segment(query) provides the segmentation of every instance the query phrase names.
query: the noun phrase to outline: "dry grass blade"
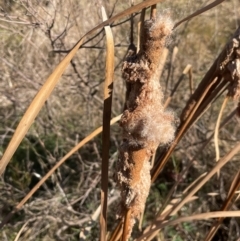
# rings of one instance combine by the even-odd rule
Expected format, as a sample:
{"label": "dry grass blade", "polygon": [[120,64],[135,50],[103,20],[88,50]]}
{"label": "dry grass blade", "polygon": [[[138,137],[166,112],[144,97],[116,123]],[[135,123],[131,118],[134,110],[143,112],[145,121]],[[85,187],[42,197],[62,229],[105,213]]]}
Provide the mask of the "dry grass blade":
{"label": "dry grass blade", "polygon": [[122,222],[119,222],[117,226],[111,236],[109,240],[110,241],[118,241],[120,238],[122,234],[123,229],[122,228]]}
{"label": "dry grass blade", "polygon": [[174,220],[164,222],[164,223],[156,221],[153,226],[153,228],[134,241],[139,241],[146,240],[145,238],[152,234],[154,232],[158,231],[163,228],[169,226],[178,224],[184,222],[188,222],[196,220],[204,220],[213,218],[228,217],[240,217],[240,211],[219,211],[215,212],[212,212],[197,214],[190,216],[183,217],[177,218]]}
{"label": "dry grass blade", "polygon": [[[171,212],[171,216],[175,215],[175,213],[172,213],[172,210],[175,206],[181,199],[179,198],[175,198],[170,201],[170,197],[171,197],[174,191],[179,183],[179,181],[174,184],[174,185],[171,189],[164,201],[164,202],[157,215],[156,216],[155,220],[165,220],[165,219]],[[185,193],[204,177],[207,174],[205,173],[204,173],[201,175],[195,180],[182,192],[183,194]],[[157,231],[151,234],[151,236],[145,241],[149,241],[151,240],[157,235],[159,231],[157,229]],[[193,196],[187,201],[190,202],[195,200],[199,197],[195,196]],[[148,232],[151,229],[152,225],[146,229],[144,233]]]}
{"label": "dry grass blade", "polygon": [[207,172],[206,172],[202,174],[198,177],[188,186],[184,189],[183,194],[187,193],[190,189],[191,189],[201,180],[203,180],[201,179],[207,175]]}
{"label": "dry grass blade", "polygon": [[[220,123],[224,109],[226,106],[228,99],[228,97],[225,97],[219,113],[215,128],[214,137],[215,150],[216,154],[216,160],[217,162],[220,158],[220,154],[219,147],[218,138]],[[218,178],[220,173],[219,172],[218,173],[217,172]]]}
{"label": "dry grass blade", "polygon": [[60,63],[46,81],[42,88],[40,89],[22,118],[14,133],[14,134],[0,162],[0,174],[1,176],[10,160],[15,152],[17,148],[29,129],[45,102],[48,98],[52,92],[58,81],[71,60],[74,56],[81,45],[83,41],[83,38]]}
{"label": "dry grass blade", "polygon": [[[164,218],[164,214],[165,215],[167,216],[171,211],[175,204],[179,202],[180,200],[180,198],[176,198],[178,199],[173,199],[169,202],[168,203],[164,210],[162,211],[161,220],[165,219]],[[154,237],[155,237],[159,234],[159,230],[154,231],[156,232],[152,232],[150,236],[149,235],[147,239],[144,240],[146,241],[150,241],[154,239]],[[152,225],[145,229],[144,234],[148,232],[152,229],[153,226],[154,228],[154,224],[152,224]],[[197,196],[193,196],[189,201],[190,202],[194,201],[195,200],[199,198]],[[156,218],[155,220],[159,220],[158,221],[160,220]],[[173,214],[170,215],[173,216]]]}
{"label": "dry grass blade", "polygon": [[193,84],[193,78],[192,69],[192,65],[190,69],[189,67],[188,73],[189,77],[189,85],[191,96],[193,93],[193,87],[194,89]]}
{"label": "dry grass blade", "polygon": [[165,165],[168,159],[185,132],[189,129],[192,124],[199,118],[210,105],[217,96],[222,93],[228,82],[228,80],[222,78],[223,76],[223,72],[227,71],[227,67],[231,58],[234,58],[235,48],[234,49],[235,38],[239,39],[239,33],[240,29],[238,28],[235,32],[211,67],[206,74],[200,83],[192,96],[191,96],[182,112],[180,119],[181,119],[181,123],[178,129],[175,140],[171,146],[163,152],[156,162],[155,166],[152,173],[152,182],[156,179],[162,169]]}
{"label": "dry grass blade", "polygon": [[172,91],[170,95],[167,99],[164,104],[164,108],[166,108],[169,104],[174,94],[182,81],[186,75],[190,70],[192,67],[189,63],[184,69],[181,76],[179,78]]}
{"label": "dry grass blade", "polygon": [[164,48],[162,54],[159,64],[159,76],[161,77],[164,66],[166,62],[169,51],[167,48]]}
{"label": "dry grass blade", "polygon": [[[171,58],[170,67],[169,67],[167,76],[165,82],[166,82],[165,91],[165,93],[168,88],[169,82],[169,81],[171,74],[174,64],[175,61],[178,53],[178,47],[175,46],[173,49],[172,55]],[[161,57],[164,58],[164,56]],[[160,71],[162,71],[161,68]],[[178,85],[177,83],[176,86]],[[161,72],[160,73],[161,75]]]}
{"label": "dry grass blade", "polygon": [[166,154],[161,161],[161,162],[156,168],[153,172],[152,177],[152,182],[154,182],[162,169],[166,163],[169,157],[184,133],[185,133],[189,124],[198,108],[201,104],[208,92],[215,83],[216,79],[215,80],[211,82],[205,90],[201,97],[198,101],[194,107],[192,111],[189,115],[187,119],[183,124],[179,130],[175,139],[171,146],[169,148]]}
{"label": "dry grass blade", "polygon": [[138,35],[137,48],[137,52],[139,52],[141,47],[140,45],[140,41],[142,32],[143,23],[145,19],[145,17],[146,9],[144,9],[146,8],[142,9],[139,22],[138,23]]}
{"label": "dry grass blade", "polygon": [[[106,59],[106,75],[104,85],[104,97],[103,120],[103,126],[102,141],[103,145],[102,156],[101,181],[101,213],[100,217],[101,233],[100,240],[102,241],[106,240],[107,222],[107,209],[108,187],[108,172],[109,160],[110,138],[110,123],[111,119],[112,97],[113,86],[114,70],[114,44],[112,32],[110,26],[106,26],[105,28],[107,48]],[[102,7],[102,12],[103,20],[107,20],[107,16],[104,7]]]}
{"label": "dry grass blade", "polygon": [[[233,203],[232,200],[236,192],[240,185],[240,171],[238,171],[232,182],[232,184],[229,191],[227,198],[224,203],[222,209],[221,207],[221,211],[225,211],[230,208],[231,204]],[[218,219],[212,227],[207,235],[204,240],[207,241],[213,240],[212,239],[216,233],[222,222],[224,218],[225,217],[222,217]]]}
{"label": "dry grass blade", "polygon": [[238,188],[240,184],[240,171],[238,171],[231,184],[228,194],[227,198],[231,197],[231,195],[233,195],[236,191]]}
{"label": "dry grass blade", "polygon": [[[102,127],[99,127],[89,135],[86,137],[60,160],[46,175],[42,178],[22,200],[15,208],[14,210],[7,215],[5,219],[1,222],[0,227],[1,229],[12,216],[15,213],[22,208],[22,207],[32,196],[40,187],[53,173],[58,168],[73,154],[77,151],[88,142],[94,138],[96,136],[102,132]],[[120,120],[121,116],[122,115],[119,115],[111,120],[111,125],[115,123]]]}
{"label": "dry grass blade", "polygon": [[175,213],[179,211],[184,205],[205,183],[225,165],[228,161],[232,159],[233,156],[237,154],[240,150],[240,143],[237,143],[234,148],[222,158],[219,161],[215,167],[203,178],[201,180],[183,199],[182,200],[172,211],[171,213]]}
{"label": "dry grass blade", "polygon": [[24,229],[27,225],[29,222],[27,221],[22,227],[19,231],[17,235],[14,240],[14,241],[18,241]]}
{"label": "dry grass blade", "polygon": [[201,9],[198,10],[192,14],[185,18],[175,24],[174,28],[175,28],[181,24],[182,23],[193,18],[194,17],[195,17],[205,12],[206,11],[210,10],[210,9],[215,7],[216,6],[220,4],[224,1],[226,0],[217,0],[215,1],[210,4],[206,6]]}

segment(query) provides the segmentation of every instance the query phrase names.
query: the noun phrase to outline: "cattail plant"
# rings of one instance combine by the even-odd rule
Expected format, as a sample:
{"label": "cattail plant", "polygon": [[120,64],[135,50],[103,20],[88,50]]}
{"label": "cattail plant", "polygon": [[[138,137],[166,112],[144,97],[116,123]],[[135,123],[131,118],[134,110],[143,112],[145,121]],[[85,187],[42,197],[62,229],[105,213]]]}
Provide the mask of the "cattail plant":
{"label": "cattail plant", "polygon": [[136,53],[134,46],[130,46],[128,55],[123,64],[122,72],[127,86],[126,102],[125,107],[120,123],[123,133],[122,142],[119,148],[119,157],[117,165],[117,181],[121,188],[121,196],[122,196],[120,212],[120,217],[127,211],[129,217],[127,231],[127,237],[130,236],[136,218],[138,218],[143,211],[144,207],[149,191],[151,182],[150,169],[151,169],[150,158],[156,150],[157,146],[170,143],[174,136],[174,124],[173,126],[174,117],[172,113],[164,110],[162,101],[163,95],[159,80],[159,63],[163,49],[172,31],[173,24],[168,16],[162,16],[157,18],[153,18],[144,22],[141,33],[140,43],[140,51]]}

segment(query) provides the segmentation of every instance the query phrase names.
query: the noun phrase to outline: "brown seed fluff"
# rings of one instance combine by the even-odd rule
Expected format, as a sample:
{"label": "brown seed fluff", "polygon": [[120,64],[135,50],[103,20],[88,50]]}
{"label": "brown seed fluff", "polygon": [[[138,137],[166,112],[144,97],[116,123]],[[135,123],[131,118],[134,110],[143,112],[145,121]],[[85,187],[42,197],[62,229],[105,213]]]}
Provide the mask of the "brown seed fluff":
{"label": "brown seed fluff", "polygon": [[123,132],[123,141],[119,148],[119,158],[117,164],[117,181],[121,188],[121,194],[122,196],[120,217],[127,208],[131,213],[131,217],[128,236],[129,237],[136,218],[138,218],[143,211],[147,196],[151,185],[150,166],[149,160],[152,155],[160,144],[167,144],[171,142],[174,136],[175,129],[173,125],[174,117],[172,113],[164,110],[162,102],[163,95],[159,81],[159,77],[158,68],[163,48],[165,47],[166,41],[171,34],[173,25],[169,17],[163,16],[158,18],[145,21],[144,24],[141,39],[141,49],[136,55],[131,52],[123,63],[122,73],[127,85],[126,105],[120,122]]}

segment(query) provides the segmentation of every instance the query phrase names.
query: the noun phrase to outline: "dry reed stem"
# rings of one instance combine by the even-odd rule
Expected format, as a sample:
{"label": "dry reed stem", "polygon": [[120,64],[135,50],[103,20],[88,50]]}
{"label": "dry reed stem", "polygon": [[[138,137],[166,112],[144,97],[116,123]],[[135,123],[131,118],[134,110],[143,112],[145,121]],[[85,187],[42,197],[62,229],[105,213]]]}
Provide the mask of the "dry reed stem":
{"label": "dry reed stem", "polygon": [[155,8],[157,8],[156,4],[155,4],[151,6],[150,17],[150,19],[156,19],[157,9]]}
{"label": "dry reed stem", "polygon": [[[220,155],[218,139],[219,129],[222,116],[224,109],[226,106],[228,99],[228,97],[225,97],[222,105],[220,109],[220,110],[217,120],[214,133],[214,141],[216,156],[216,162],[220,159]],[[219,179],[220,172],[217,173]]]}
{"label": "dry reed stem", "polygon": [[178,52],[178,47],[175,46],[173,49],[171,57],[170,65],[168,69],[168,73],[165,81],[166,83],[165,88],[165,92],[166,94],[166,90],[168,89],[169,80],[171,75],[172,69],[174,65],[174,63],[176,59]]}
{"label": "dry reed stem", "polygon": [[240,217],[240,211],[215,211],[217,212],[212,212],[197,214],[189,216],[184,217],[180,217],[173,220],[162,222],[156,222],[151,230],[146,233],[142,235],[138,238],[133,241],[146,241],[149,236],[153,233],[162,229],[168,226],[171,226],[176,225],[180,223],[187,222],[191,222],[195,220],[205,220],[213,218],[238,217]]}
{"label": "dry reed stem", "polygon": [[171,213],[175,213],[174,214],[179,211],[182,207],[188,200],[190,198],[215,174],[217,173],[217,171],[221,169],[228,161],[232,159],[232,157],[236,155],[239,152],[240,148],[240,143],[237,143],[233,149],[222,158],[219,161],[216,165],[206,176],[202,178],[198,184],[193,188],[172,211]]}
{"label": "dry reed stem", "polygon": [[[232,66],[230,61],[234,61],[238,55],[239,50],[240,46],[239,42],[240,40],[240,28],[238,28],[231,39],[226,45],[223,50],[213,64],[202,80],[192,96],[190,98],[182,112],[181,117],[181,123],[178,129],[178,132],[174,141],[170,148],[164,152],[162,154],[156,162],[155,169],[154,167],[152,180],[154,181],[166,163],[169,157],[173,151],[176,145],[180,140],[182,136],[187,130],[199,117],[210,104],[213,100],[222,90],[228,82],[230,85],[230,90],[232,89],[237,90],[237,88],[231,88],[231,86],[235,86],[237,81],[237,75],[232,75],[239,72],[231,70],[229,70],[229,65]],[[222,76],[224,78],[222,81]],[[234,76],[234,79],[231,77]]]}
{"label": "dry reed stem", "polygon": [[167,163],[168,159],[173,151],[180,140],[181,138],[187,130],[188,127],[189,129],[189,123],[192,119],[196,111],[199,107],[207,94],[210,88],[215,84],[216,80],[216,78],[207,88],[198,101],[194,107],[192,111],[189,115],[186,121],[182,123],[182,124],[178,130],[176,137],[174,141],[166,152],[167,153],[163,152],[162,155],[158,161],[161,163],[157,165],[156,164],[156,169],[153,170],[152,175],[152,182],[154,182],[162,169],[165,165]]}
{"label": "dry reed stem", "polygon": [[132,224],[131,223],[131,209],[130,209],[126,210],[126,212],[124,218],[123,230],[122,239],[121,241],[127,241],[129,236],[129,228]]}
{"label": "dry reed stem", "polygon": [[137,52],[142,51],[140,48],[141,48],[141,42],[140,44],[142,34],[143,26],[145,20],[145,16],[146,10],[145,8],[143,9],[142,9],[139,22],[138,23],[138,33],[137,48]]}
{"label": "dry reed stem", "polygon": [[126,219],[130,217],[130,220],[125,220],[125,225],[128,222],[128,232],[124,231],[123,240],[127,240],[130,236],[132,228],[136,218],[139,218],[144,209],[145,202],[150,188],[150,172],[151,166],[149,161],[159,144],[167,144],[173,139],[174,129],[172,123],[174,119],[171,113],[165,112],[162,103],[163,96],[159,82],[159,64],[162,52],[165,45],[166,39],[171,33],[172,25],[168,17],[163,16],[157,19],[151,19],[144,22],[141,38],[141,50],[136,55],[132,49],[123,64],[123,76],[127,84],[127,93],[125,110],[121,119],[120,124],[123,130],[123,142],[119,149],[119,158],[117,166],[117,181],[121,188],[122,199],[120,215],[123,216],[127,209]]}
{"label": "dry reed stem", "polygon": [[109,240],[110,241],[116,241],[120,240],[120,238],[122,235],[123,230],[122,227],[123,226],[122,221],[118,223],[118,224],[114,230]]}
{"label": "dry reed stem", "polygon": [[18,241],[21,235],[24,230],[24,228],[28,225],[29,221],[27,221],[21,228],[18,233],[14,240],[14,241]]}
{"label": "dry reed stem", "polygon": [[[100,230],[100,241],[106,241],[107,223],[107,209],[108,203],[107,205],[108,195],[108,178],[109,160],[110,138],[110,123],[111,119],[112,99],[113,84],[114,74],[114,46],[113,35],[110,26],[105,26],[106,40],[106,69],[105,73],[104,92],[103,120],[102,144],[102,156],[101,179],[101,201]],[[104,7],[101,7],[102,13],[103,21],[107,20],[107,16]]]}
{"label": "dry reed stem", "polygon": [[[171,189],[167,196],[164,200],[164,202],[161,207],[158,213],[155,218],[155,222],[157,219],[157,221],[162,220],[162,221],[166,219],[166,217],[175,215],[174,213],[171,213],[175,205],[181,201],[180,197],[176,199],[176,198],[170,200],[170,198],[172,195],[175,189],[179,183],[179,181],[175,183],[173,188],[171,188]],[[186,193],[189,189],[196,185],[207,173],[203,173],[186,188],[182,193],[182,194]],[[157,231],[151,234],[151,236],[145,241],[151,240],[157,235],[159,231],[157,229]],[[187,201],[190,202],[191,202],[199,198],[197,196],[193,196]],[[144,233],[148,232],[151,228],[152,228],[153,224],[149,226],[144,230]]]}
{"label": "dry reed stem", "polygon": [[[231,202],[237,190],[240,186],[240,171],[238,171],[234,178],[230,187],[230,189],[227,198],[224,203],[221,209],[221,211],[225,211],[229,209],[234,202]],[[218,219],[212,226],[210,230],[204,240],[207,241],[211,241],[213,237],[216,233],[218,229],[223,221],[224,217],[220,217],[222,218],[218,218]]]}
{"label": "dry reed stem", "polygon": [[[214,132],[208,139],[205,143],[201,148],[199,148],[200,151],[195,154],[195,155],[190,161],[187,167],[181,172],[180,176],[184,176],[186,174],[190,167],[193,162],[200,153],[201,152],[202,152],[214,136]],[[162,205],[163,209],[169,202],[172,203],[173,200],[169,201],[174,191],[179,184],[181,177],[174,185],[169,192]],[[221,124],[220,127],[220,129],[228,123],[236,113],[236,109],[228,116],[227,116]],[[185,193],[191,188],[195,185],[196,181],[197,182],[204,177],[207,173],[203,173],[192,183],[182,192]],[[171,210],[169,208],[168,212],[163,213],[161,208],[156,218],[159,220],[159,219],[163,220],[165,219],[167,215],[169,215]],[[156,232],[154,236],[154,234],[150,237],[153,237],[158,233]],[[149,226],[146,230],[147,231],[149,230]],[[172,207],[173,209],[173,206]]]}
{"label": "dry reed stem", "polygon": [[188,71],[189,79],[189,83],[190,93],[192,96],[193,92],[193,88],[194,90],[193,83],[193,77],[192,70],[192,66],[191,66]]}
{"label": "dry reed stem", "polygon": [[159,77],[161,80],[161,76],[166,62],[169,52],[170,51],[166,48],[164,48],[162,54],[161,59],[160,57],[159,67],[158,72],[159,70]]}
{"label": "dry reed stem", "polygon": [[173,96],[180,84],[183,80],[187,73],[189,73],[189,72],[192,67],[189,63],[184,69],[181,76],[179,78],[172,91],[171,92],[171,93],[166,100],[164,104],[164,108],[166,108],[169,104]]}
{"label": "dry reed stem", "polygon": [[174,26],[175,29],[177,27],[184,22],[189,20],[209,10],[212,8],[213,8],[225,1],[226,0],[217,0],[208,5],[198,10],[192,14],[176,23]]}

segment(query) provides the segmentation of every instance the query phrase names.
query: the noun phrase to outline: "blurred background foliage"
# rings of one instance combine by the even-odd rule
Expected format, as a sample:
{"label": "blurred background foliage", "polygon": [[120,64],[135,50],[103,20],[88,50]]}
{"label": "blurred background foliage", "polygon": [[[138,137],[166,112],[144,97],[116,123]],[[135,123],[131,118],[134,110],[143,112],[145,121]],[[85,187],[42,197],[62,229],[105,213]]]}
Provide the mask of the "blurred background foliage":
{"label": "blurred background foliage", "polygon": [[[33,1],[21,0],[0,0],[0,156],[3,153],[22,115],[45,80],[59,62],[80,38],[84,34],[102,21],[101,14],[98,1],[55,0]],[[101,30],[84,44],[72,61],[56,88],[32,126],[28,134],[18,149],[0,180],[0,215],[3,219],[7,214],[50,169],[59,160],[77,143],[102,123],[103,97],[103,83],[105,72],[105,32]],[[101,138],[98,136],[62,165],[31,199],[10,221],[0,232],[0,240],[9,241],[13,240],[22,226],[27,222],[27,229],[18,240],[41,240],[45,241],[56,240],[80,240],[85,234],[85,240],[97,240],[99,226],[98,221],[90,221],[100,203]],[[194,87],[196,87],[235,30],[240,24],[240,6],[238,0],[230,0],[203,14],[183,24],[175,30],[169,44],[169,54],[161,78],[161,83],[167,98],[187,64],[192,65]],[[214,129],[222,100],[221,98],[187,133],[176,149],[167,166],[153,186],[147,202],[146,214],[143,221],[143,225],[152,219],[161,206],[168,192],[178,178],[178,174],[197,153],[201,144],[205,142]],[[198,200],[187,205],[181,212],[189,213],[218,210],[239,164],[239,156],[228,163],[219,180],[216,176],[198,194]],[[121,64],[129,46],[130,23],[128,17],[112,24],[115,46],[115,77],[112,116],[122,113],[125,99],[125,85],[121,75]],[[159,234],[159,240],[190,240],[202,240],[212,221],[199,221],[167,228]],[[214,165],[215,155],[213,141],[196,158],[194,164],[181,182],[174,195],[177,197],[188,185],[202,173],[207,171]],[[208,3],[204,0],[194,1],[187,0],[173,1],[167,0],[158,4],[158,14],[167,11],[174,21],[180,20]],[[236,116],[220,133],[220,149],[223,154],[239,139],[239,120]],[[190,95],[188,78],[185,77],[169,106],[178,117]],[[236,240],[239,235],[239,222],[234,219],[227,219],[214,240]],[[117,157],[117,148],[121,139],[121,132],[116,124],[111,131],[110,177],[114,175],[114,163]],[[109,230],[114,227],[118,192],[112,177],[109,181],[110,198],[114,199],[109,208]],[[129,7],[131,3],[127,1],[110,0],[103,3],[110,17]],[[134,16],[134,41],[137,42],[137,24],[140,16],[137,12]],[[225,112],[228,113],[236,107],[237,103],[230,102]],[[174,60],[173,58],[173,47],[179,50]],[[91,227],[91,232],[87,233],[87,227]],[[239,203],[235,203],[236,209]]]}

